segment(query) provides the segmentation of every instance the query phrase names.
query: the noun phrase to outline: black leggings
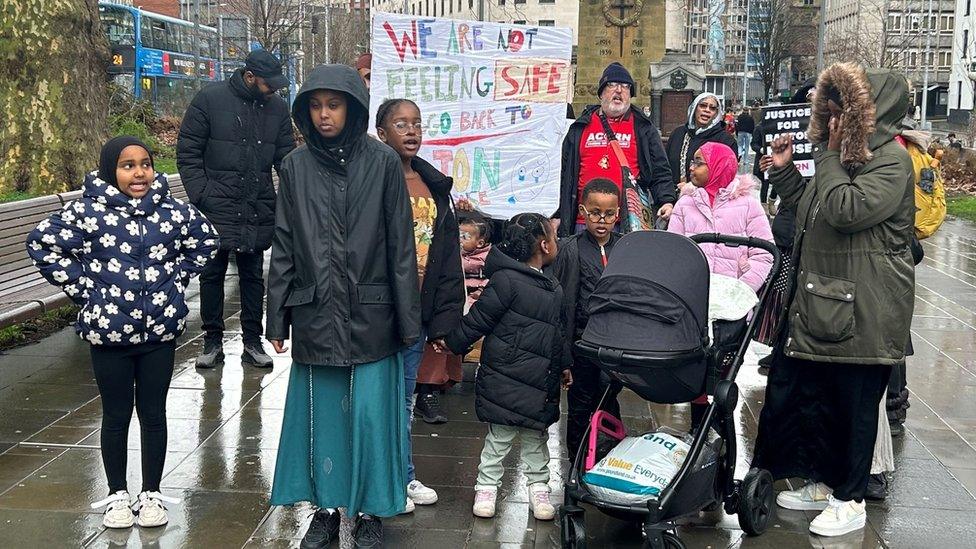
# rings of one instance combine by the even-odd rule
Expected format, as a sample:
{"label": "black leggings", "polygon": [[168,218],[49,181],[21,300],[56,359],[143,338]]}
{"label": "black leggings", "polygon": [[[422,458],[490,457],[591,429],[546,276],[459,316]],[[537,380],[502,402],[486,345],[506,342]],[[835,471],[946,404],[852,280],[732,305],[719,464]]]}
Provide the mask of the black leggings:
{"label": "black leggings", "polygon": [[174,368],[175,342],[123,346],[91,346],[92,366],[102,401],[101,453],[109,487],[110,494],[127,489],[126,472],[128,431],[135,402],[141,429],[143,491],[159,491],[167,447],[166,398]]}

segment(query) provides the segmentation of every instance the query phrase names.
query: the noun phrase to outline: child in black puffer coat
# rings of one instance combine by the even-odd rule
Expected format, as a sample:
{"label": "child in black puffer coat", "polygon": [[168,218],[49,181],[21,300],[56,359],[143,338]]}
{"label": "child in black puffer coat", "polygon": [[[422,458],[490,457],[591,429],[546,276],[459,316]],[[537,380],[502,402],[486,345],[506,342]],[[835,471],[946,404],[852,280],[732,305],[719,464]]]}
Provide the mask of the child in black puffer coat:
{"label": "child in black puffer coat", "polygon": [[571,383],[562,316],[562,290],[556,280],[543,273],[542,269],[553,262],[557,253],[555,233],[546,217],[538,214],[520,214],[512,219],[506,228],[504,240],[489,252],[485,269],[490,281],[459,326],[445,337],[446,344],[455,354],[463,354],[478,339],[485,335],[479,371],[476,378],[476,411],[480,420],[490,424],[480,462],[473,512],[475,516],[487,518],[494,516],[497,491],[503,472],[502,461],[517,438],[521,438],[521,457],[529,484],[530,506],[536,519],[551,520],[555,513],[549,498],[549,474],[548,427],[558,420],[560,376],[565,389]]}
{"label": "child in black puffer coat", "polygon": [[[161,526],[168,521],[162,502],[176,501],[159,494],[167,443],[165,401],[174,367],[175,339],[183,332],[188,309],[183,295],[191,278],[199,273],[217,250],[218,236],[197,208],[171,196],[165,174],[156,174],[148,147],[132,136],[111,139],[102,149],[98,171],[85,178],[83,196],[39,224],[27,238],[28,253],[45,278],[62,289],[81,308],[76,325],[77,334],[89,342],[93,369],[102,403],[101,450],[109,487],[109,496],[92,507],[108,506],[102,521],[107,528],[129,528],[136,522],[143,527]],[[139,414],[142,446],[142,492],[135,503],[136,519],[126,485],[127,436],[134,402]]]}

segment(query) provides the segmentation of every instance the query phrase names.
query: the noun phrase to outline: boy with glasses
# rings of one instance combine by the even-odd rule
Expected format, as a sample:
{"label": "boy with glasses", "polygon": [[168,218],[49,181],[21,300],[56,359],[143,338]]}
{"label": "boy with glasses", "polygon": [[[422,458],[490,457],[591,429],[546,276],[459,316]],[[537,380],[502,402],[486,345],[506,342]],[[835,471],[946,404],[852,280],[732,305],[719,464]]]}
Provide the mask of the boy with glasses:
{"label": "boy with glasses", "polygon": [[[563,306],[567,340],[573,342],[580,338],[588,322],[587,302],[603,272],[612,249],[621,236],[614,229],[620,215],[620,190],[615,182],[604,178],[594,178],[587,183],[582,190],[578,214],[583,217],[585,230],[560,241],[558,255],[551,271],[563,287]],[[572,459],[583,441],[583,436],[591,416],[596,410],[609,380],[605,375],[602,380],[600,367],[574,354],[571,369],[574,381],[568,392],[567,448]],[[619,417],[620,413],[616,397],[621,388],[615,382],[601,409]]]}

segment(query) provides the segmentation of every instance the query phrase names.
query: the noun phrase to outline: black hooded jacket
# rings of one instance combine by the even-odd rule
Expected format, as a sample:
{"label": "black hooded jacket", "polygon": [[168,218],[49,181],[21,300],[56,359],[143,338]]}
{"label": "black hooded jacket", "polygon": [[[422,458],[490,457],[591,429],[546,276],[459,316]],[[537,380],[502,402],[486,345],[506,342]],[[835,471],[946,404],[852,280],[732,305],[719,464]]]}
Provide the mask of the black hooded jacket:
{"label": "black hooded jacket", "polygon": [[462,321],[444,340],[454,353],[464,353],[475,341],[484,336],[480,366],[476,375],[476,410],[479,420],[494,424],[544,430],[559,419],[559,381],[562,370],[569,367],[569,358],[566,353],[562,316],[562,289],[555,279],[509,257],[494,247],[486,260],[485,272],[491,277],[489,283]]}
{"label": "black hooded jacket", "polygon": [[257,99],[249,91],[243,79],[243,69],[239,69],[228,81],[211,84],[196,94],[185,114],[180,128],[176,152],[179,172],[190,201],[200,209],[218,230],[222,249],[250,252],[265,250],[271,245],[275,215],[275,194],[271,172],[272,165],[280,173],[280,162],[295,146],[287,104],[278,96]]}
{"label": "black hooded jacket", "polygon": [[[391,148],[365,134],[368,123],[368,92],[357,71],[344,65],[324,65],[310,72],[293,105],[293,119],[307,141],[283,160],[268,289],[267,339],[281,340],[291,338],[293,360],[306,364],[346,366],[373,362],[393,354],[418,338],[421,320],[418,277],[411,208],[400,159]],[[309,95],[316,90],[332,90],[346,94],[348,105],[344,130],[330,141],[321,137],[310,120]]]}
{"label": "black hooded jacket", "polygon": [[411,162],[412,168],[416,171],[427,186],[436,204],[437,212],[421,294],[421,308],[423,324],[427,326],[428,339],[436,339],[444,336],[460,322],[465,299],[464,276],[461,266],[459,230],[450,193],[453,186],[453,180],[439,171],[422,158],[414,157]]}
{"label": "black hooded jacket", "polygon": [[[638,186],[648,192],[654,204],[659,207],[665,204],[673,204],[676,200],[676,194],[660,134],[654,124],[638,108],[631,106],[630,113],[634,118],[635,132],[637,137],[639,172]],[[562,220],[558,231],[559,237],[568,236],[574,233],[578,210],[580,166],[580,143],[584,130],[590,122],[593,114],[599,109],[599,105],[591,105],[586,108],[581,115],[570,127],[563,141],[562,150],[562,165],[559,208],[555,216]]]}

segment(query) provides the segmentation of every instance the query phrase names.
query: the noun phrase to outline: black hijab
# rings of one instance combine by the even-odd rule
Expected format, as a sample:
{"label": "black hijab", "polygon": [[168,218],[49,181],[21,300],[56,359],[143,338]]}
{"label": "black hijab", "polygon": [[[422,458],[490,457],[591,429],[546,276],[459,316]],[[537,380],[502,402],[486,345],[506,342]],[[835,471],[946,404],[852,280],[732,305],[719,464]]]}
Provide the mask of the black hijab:
{"label": "black hijab", "polygon": [[130,136],[120,136],[112,139],[105,143],[101,150],[99,162],[98,177],[110,184],[117,187],[116,172],[119,157],[122,151],[127,147],[133,145],[139,146],[146,150],[149,156],[151,162],[153,162],[152,152],[149,147],[136,137]]}

